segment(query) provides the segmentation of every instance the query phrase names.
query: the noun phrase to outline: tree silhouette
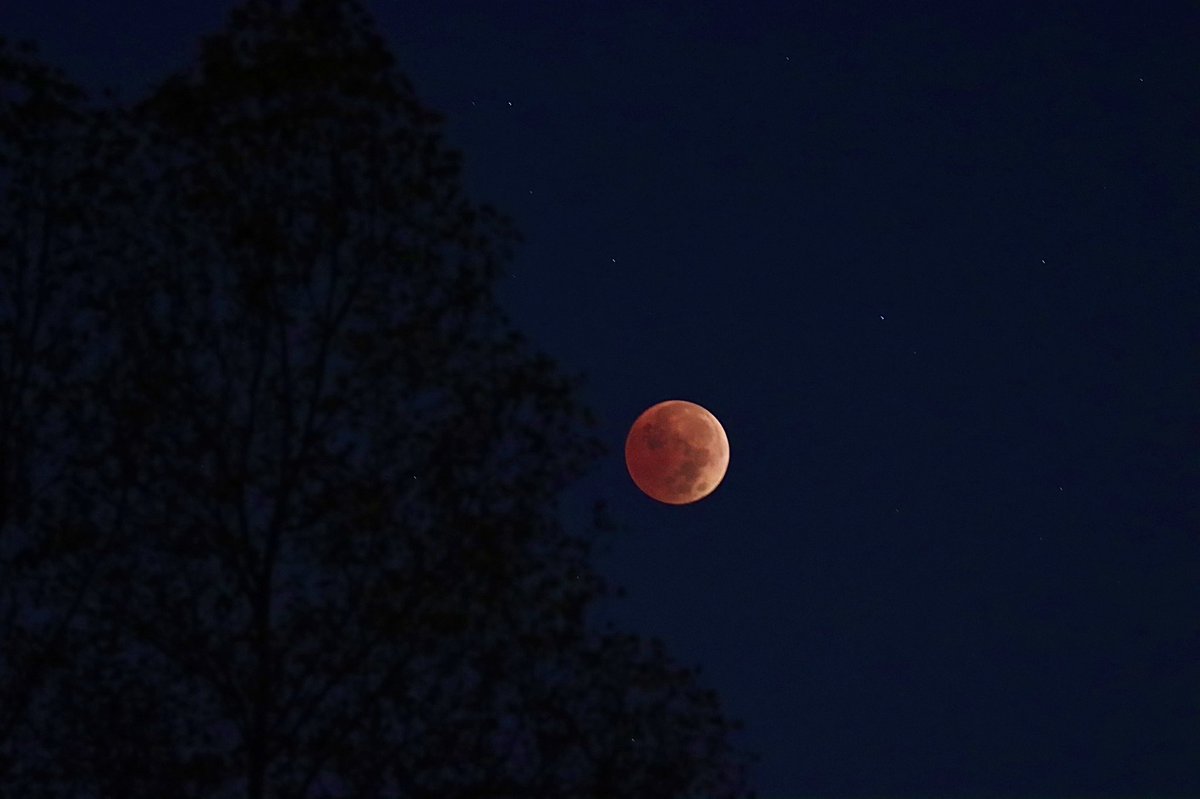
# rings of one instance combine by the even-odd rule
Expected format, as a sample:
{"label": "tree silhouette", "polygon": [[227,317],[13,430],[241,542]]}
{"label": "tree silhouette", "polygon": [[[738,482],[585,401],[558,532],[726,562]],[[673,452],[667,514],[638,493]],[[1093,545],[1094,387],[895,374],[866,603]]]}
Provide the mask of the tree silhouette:
{"label": "tree silhouette", "polygon": [[73,628],[104,552],[101,530],[117,521],[100,510],[87,488],[85,466],[97,446],[95,395],[99,357],[107,342],[99,317],[85,307],[103,281],[103,265],[112,254],[101,245],[119,217],[121,184],[102,175],[130,144],[112,123],[113,111],[85,107],[85,95],[59,72],[39,60],[31,44],[12,45],[0,39],[0,776],[26,764],[36,736],[28,726],[30,709],[48,686],[48,677],[72,649]]}
{"label": "tree silhouette", "polygon": [[106,120],[130,144],[96,172],[111,183],[98,252],[114,266],[77,285],[103,342],[79,358],[96,364],[79,390],[96,431],[70,462],[65,483],[81,498],[56,528],[79,530],[97,556],[51,569],[54,602],[72,601],[71,649],[25,716],[37,745],[17,748],[11,784],[27,796],[477,797],[745,796],[743,760],[731,750],[716,698],[652,642],[587,627],[585,611],[607,588],[589,564],[590,538],[561,527],[554,498],[600,454],[577,384],[518,334],[497,305],[491,288],[518,238],[505,218],[462,196],[458,156],[441,142],[438,118],[418,102],[362,8],[354,0],[248,1],[233,12],[226,30],[205,40],[199,66],[166,81],[143,104]]}

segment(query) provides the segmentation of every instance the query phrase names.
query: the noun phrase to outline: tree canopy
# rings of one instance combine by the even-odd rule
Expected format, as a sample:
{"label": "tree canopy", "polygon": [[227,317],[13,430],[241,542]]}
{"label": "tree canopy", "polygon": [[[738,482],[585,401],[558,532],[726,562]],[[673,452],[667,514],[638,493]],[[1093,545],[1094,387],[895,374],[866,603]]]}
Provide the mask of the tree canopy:
{"label": "tree canopy", "polygon": [[3,253],[0,569],[5,577],[0,632],[0,793],[28,796],[463,797],[747,796],[744,757],[733,749],[717,697],[653,641],[588,626],[584,611],[608,590],[588,559],[595,532],[565,529],[555,498],[601,454],[579,383],[519,334],[496,301],[493,285],[520,239],[504,215],[463,195],[460,156],[443,143],[439,117],[420,102],[361,5],[352,0],[248,1],[233,11],[224,30],[204,40],[201,58],[133,107],[91,106],[69,82],[25,51],[5,49],[0,149]]}

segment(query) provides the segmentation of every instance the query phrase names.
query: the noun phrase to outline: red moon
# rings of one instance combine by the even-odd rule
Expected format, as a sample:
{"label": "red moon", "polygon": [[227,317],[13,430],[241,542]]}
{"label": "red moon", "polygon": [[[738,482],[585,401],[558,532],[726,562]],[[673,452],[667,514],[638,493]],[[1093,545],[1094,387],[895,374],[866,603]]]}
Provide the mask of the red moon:
{"label": "red moon", "polygon": [[666,504],[679,505],[693,503],[711,494],[723,479],[729,462],[729,446],[725,431],[715,416],[700,405],[682,400],[668,400],[654,405],[642,413],[634,423],[627,437],[625,451],[627,468],[635,484],[648,496]]}

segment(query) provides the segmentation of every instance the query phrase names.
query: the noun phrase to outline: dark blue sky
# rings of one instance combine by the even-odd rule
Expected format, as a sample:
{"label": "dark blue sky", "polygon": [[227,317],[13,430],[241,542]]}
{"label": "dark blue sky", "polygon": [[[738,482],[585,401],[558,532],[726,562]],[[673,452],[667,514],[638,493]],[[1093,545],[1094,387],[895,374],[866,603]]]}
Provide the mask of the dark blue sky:
{"label": "dark blue sky", "polygon": [[[423,99],[446,116],[449,141],[465,152],[469,190],[511,214],[527,238],[501,291],[519,325],[571,371],[583,372],[611,454],[567,502],[570,514],[602,495],[625,529],[611,538],[603,569],[629,596],[607,613],[637,631],[662,637],[681,662],[696,665],[747,729],[740,742],[762,755],[755,779],[763,797],[810,795],[1017,794],[1200,794],[1200,346],[1200,148],[1197,144],[1200,5],[1057,2],[901,4],[678,2],[374,2],[370,6]],[[39,0],[0,7],[0,32],[38,39],[45,55],[86,85],[137,90],[195,56],[198,35],[219,25],[229,2]],[[663,507],[636,492],[621,459],[625,430],[642,409],[667,397],[698,401],[722,419],[731,443],[731,470],[716,494],[691,507]]]}

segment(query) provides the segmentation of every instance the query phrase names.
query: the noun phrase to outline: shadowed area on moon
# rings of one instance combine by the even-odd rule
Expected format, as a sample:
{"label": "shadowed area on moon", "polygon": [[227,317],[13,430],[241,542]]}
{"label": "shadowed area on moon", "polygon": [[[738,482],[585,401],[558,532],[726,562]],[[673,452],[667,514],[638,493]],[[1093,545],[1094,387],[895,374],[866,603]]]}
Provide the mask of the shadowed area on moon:
{"label": "shadowed area on moon", "polygon": [[728,462],[728,443],[724,432],[716,418],[702,407],[689,402],[672,400],[654,406],[643,413],[633,425],[626,443],[626,461],[632,480],[649,496],[669,504],[685,504],[699,500],[712,492],[723,478]]}

